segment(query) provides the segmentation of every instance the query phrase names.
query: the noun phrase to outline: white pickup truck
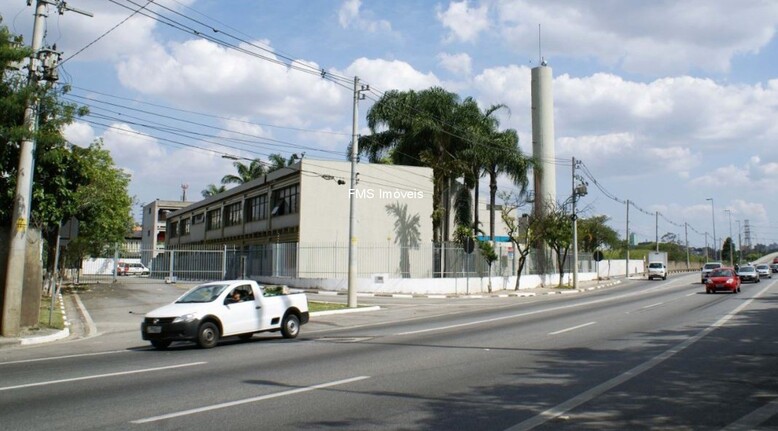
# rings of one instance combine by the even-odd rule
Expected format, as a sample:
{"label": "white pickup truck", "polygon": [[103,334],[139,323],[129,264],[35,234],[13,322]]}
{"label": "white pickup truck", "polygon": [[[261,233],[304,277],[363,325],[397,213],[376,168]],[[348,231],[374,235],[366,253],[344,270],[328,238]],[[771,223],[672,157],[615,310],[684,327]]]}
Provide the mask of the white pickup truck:
{"label": "white pickup truck", "polygon": [[301,325],[307,323],[309,319],[307,298],[304,293],[286,294],[277,291],[282,289],[259,285],[253,280],[212,281],[190,289],[173,303],[148,312],[141,325],[142,339],[149,341],[156,349],[166,349],[174,341],[193,341],[203,348],[211,348],[217,345],[220,337],[229,336],[237,336],[243,339],[250,339],[254,333],[280,330],[284,338],[295,338],[299,333]]}

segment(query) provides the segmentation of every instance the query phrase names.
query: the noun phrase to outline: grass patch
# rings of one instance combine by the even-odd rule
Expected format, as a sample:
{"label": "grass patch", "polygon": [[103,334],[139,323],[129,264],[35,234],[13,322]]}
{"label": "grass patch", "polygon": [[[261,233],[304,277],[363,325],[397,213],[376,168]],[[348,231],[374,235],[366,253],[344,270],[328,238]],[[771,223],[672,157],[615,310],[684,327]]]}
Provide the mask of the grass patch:
{"label": "grass patch", "polygon": [[310,301],[308,302],[309,312],[327,311],[344,309],[348,308],[348,304],[324,302]]}
{"label": "grass patch", "polygon": [[59,304],[55,303],[53,310],[53,314],[51,314],[51,324],[49,324],[51,307],[51,298],[44,296],[41,300],[41,306],[39,314],[38,328],[43,328],[64,329],[64,321],[61,309]]}

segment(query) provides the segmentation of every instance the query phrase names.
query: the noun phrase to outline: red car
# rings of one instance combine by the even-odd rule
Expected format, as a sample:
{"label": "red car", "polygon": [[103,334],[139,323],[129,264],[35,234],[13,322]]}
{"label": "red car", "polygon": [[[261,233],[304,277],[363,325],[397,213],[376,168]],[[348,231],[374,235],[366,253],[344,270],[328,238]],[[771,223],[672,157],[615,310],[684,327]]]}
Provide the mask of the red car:
{"label": "red car", "polygon": [[732,293],[737,293],[741,291],[741,281],[735,270],[732,268],[723,267],[712,270],[706,281],[706,293],[710,294],[719,291],[728,291]]}

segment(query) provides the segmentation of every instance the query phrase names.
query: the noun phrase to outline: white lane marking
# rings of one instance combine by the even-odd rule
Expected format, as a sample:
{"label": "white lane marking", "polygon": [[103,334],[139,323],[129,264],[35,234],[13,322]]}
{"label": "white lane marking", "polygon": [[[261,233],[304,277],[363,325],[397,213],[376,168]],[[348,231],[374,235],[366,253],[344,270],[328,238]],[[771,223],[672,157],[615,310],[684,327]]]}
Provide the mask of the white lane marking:
{"label": "white lane marking", "polygon": [[562,306],[554,307],[528,312],[520,313],[499,317],[464,323],[431,328],[394,334],[395,336],[410,335],[444,330],[488,323],[509,319],[513,319],[543,313],[562,310],[607,302],[630,297],[647,294],[655,290],[666,290],[674,286],[667,284],[663,284],[662,287],[656,287],[646,290],[594,300]]}
{"label": "white lane marking", "polygon": [[690,346],[714,330],[723,325],[758,298],[762,296],[772,285],[766,287],[755,296],[742,303],[731,312],[693,336],[675,346],[647,361],[574,397],[535,416],[504,430],[509,431],[529,430],[561,416],[573,409],[601,395],[611,389],[630,380],[647,371]]}
{"label": "white lane marking", "polygon": [[59,356],[54,357],[38,358],[22,360],[11,361],[5,362],[0,362],[0,366],[4,365],[24,363],[37,362],[43,361],[64,359],[80,357],[91,356],[95,356],[111,354],[120,353],[126,353],[130,350],[117,350],[115,351],[110,351],[90,353]]}
{"label": "white lane marking", "polygon": [[722,431],[745,431],[757,429],[758,426],[778,413],[778,399],[774,399],[773,401],[759,408],[722,429]]}
{"label": "white lane marking", "polygon": [[168,414],[152,417],[131,421],[131,423],[138,424],[153,422],[209,411],[240,405],[274,398],[296,394],[353,382],[370,378],[370,376],[360,376],[311,386],[299,388],[281,392],[218,404]]}
{"label": "white lane marking", "polygon": [[698,294],[697,292],[693,292],[684,296],[687,296],[685,297],[693,296]]}
{"label": "white lane marking", "polygon": [[17,389],[63,383],[86,380],[125,375],[134,374],[157,371],[179,368],[205,364],[208,362],[195,362],[185,364],[143,369],[119,372],[96,375],[86,376],[66,379],[56,380],[4,387],[0,387],[0,391],[3,391]]}
{"label": "white lane marking", "polygon": [[568,328],[553,332],[552,332],[547,335],[555,335],[571,331],[585,327],[596,324],[597,323],[593,321],[587,323]]}
{"label": "white lane marking", "polygon": [[665,303],[663,302],[659,302],[661,303],[657,303],[649,305],[640,308],[643,309],[647,309],[662,305]]}

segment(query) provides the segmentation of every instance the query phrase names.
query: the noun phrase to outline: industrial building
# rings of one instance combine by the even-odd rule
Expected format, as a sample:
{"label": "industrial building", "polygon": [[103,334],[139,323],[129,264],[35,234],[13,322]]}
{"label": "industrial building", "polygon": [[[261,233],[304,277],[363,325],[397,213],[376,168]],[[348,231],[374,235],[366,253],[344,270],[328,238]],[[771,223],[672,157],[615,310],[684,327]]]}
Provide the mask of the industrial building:
{"label": "industrial building", "polygon": [[[166,214],[167,229],[166,244],[171,248],[225,246],[243,254],[243,267],[237,271],[240,276],[334,277],[345,273],[348,256],[350,200],[353,196],[355,207],[355,236],[362,257],[372,248],[381,248],[381,256],[365,256],[359,263],[359,273],[368,276],[374,273],[427,276],[432,276],[432,257],[414,258],[413,253],[422,253],[419,246],[427,250],[432,242],[432,172],[431,168],[374,164],[359,164],[356,190],[349,190],[350,162],[304,159],[291,166],[285,167],[179,210]],[[397,253],[389,253],[388,248],[398,249]]]}

